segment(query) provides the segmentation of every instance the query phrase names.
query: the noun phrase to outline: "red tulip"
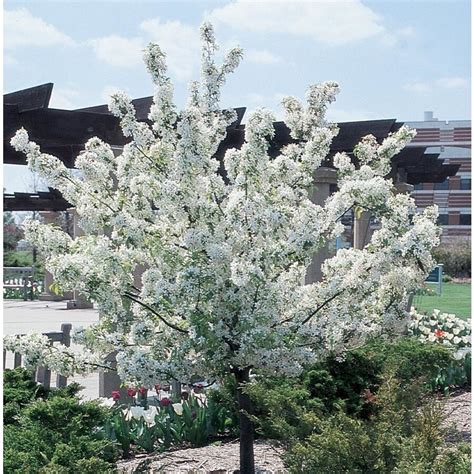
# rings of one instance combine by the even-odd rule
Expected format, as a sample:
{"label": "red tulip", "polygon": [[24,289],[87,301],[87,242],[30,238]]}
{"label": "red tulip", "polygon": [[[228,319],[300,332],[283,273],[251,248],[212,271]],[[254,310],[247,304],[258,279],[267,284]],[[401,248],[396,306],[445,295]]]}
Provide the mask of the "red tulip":
{"label": "red tulip", "polygon": [[172,403],[170,399],[166,397],[165,397],[160,400],[160,405],[163,407],[169,406]]}
{"label": "red tulip", "polygon": [[141,395],[145,395],[147,393],[147,389],[144,387],[140,387],[138,390]]}
{"label": "red tulip", "polygon": [[116,401],[119,399],[120,399],[121,396],[119,391],[112,391],[111,394],[113,400]]}
{"label": "red tulip", "polygon": [[159,384],[155,384],[155,386],[154,387],[156,392],[159,393],[161,389],[161,385]]}
{"label": "red tulip", "polygon": [[135,389],[131,388],[130,387],[127,391],[128,396],[130,397],[134,397],[136,395],[137,391]]}
{"label": "red tulip", "polygon": [[434,331],[434,335],[439,338],[443,337],[445,334],[445,332],[439,329],[437,329]]}

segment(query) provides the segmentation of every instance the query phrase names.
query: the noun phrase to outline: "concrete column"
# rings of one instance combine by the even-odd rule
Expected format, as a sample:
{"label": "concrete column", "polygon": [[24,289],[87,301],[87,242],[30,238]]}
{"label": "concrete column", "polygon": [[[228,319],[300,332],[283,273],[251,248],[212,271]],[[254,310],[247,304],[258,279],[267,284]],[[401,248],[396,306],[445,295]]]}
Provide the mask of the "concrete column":
{"label": "concrete column", "polygon": [[353,247],[357,249],[363,249],[367,244],[370,240],[372,236],[372,231],[370,227],[370,223],[371,215],[369,211],[363,211],[359,216],[354,218]]}
{"label": "concrete column", "polygon": [[[73,298],[67,302],[67,309],[82,309],[93,308],[93,303],[87,301],[85,297],[84,297],[75,290],[73,293]],[[72,220],[73,238],[84,235],[84,233],[78,224],[78,218],[77,211],[73,208],[69,208],[68,211],[70,214]]]}
{"label": "concrete column", "polygon": [[[324,167],[319,167],[314,174],[314,188],[311,197],[311,201],[314,203],[322,206],[330,194],[330,188],[331,184],[337,184],[337,175],[335,169]],[[318,250],[314,255],[311,263],[307,270],[305,281],[306,284],[314,283],[321,280],[322,276],[321,267],[323,262],[328,258],[334,255],[334,249],[330,248],[330,244]]]}
{"label": "concrete column", "polygon": [[[45,269],[44,272],[44,282],[43,292],[39,295],[39,300],[44,301],[61,301],[65,299],[65,295],[60,295],[53,293],[50,289],[50,287],[53,283],[53,277],[51,273]],[[40,211],[39,214],[44,224],[57,224],[58,213],[53,211]]]}
{"label": "concrete column", "polygon": [[[108,371],[101,369],[99,372],[99,397],[105,397],[110,398],[113,391],[119,391],[122,400],[130,400],[127,394],[127,388],[121,386],[121,379],[114,370]],[[116,368],[116,357],[117,351],[113,351],[103,360],[114,369]]]}

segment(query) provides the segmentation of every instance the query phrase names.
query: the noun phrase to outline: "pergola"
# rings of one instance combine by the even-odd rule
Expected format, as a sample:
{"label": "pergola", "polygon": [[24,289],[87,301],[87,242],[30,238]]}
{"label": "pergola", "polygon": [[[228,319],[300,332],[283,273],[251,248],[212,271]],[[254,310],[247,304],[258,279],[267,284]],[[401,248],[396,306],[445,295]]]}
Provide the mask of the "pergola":
{"label": "pergola", "polygon": [[[30,138],[40,145],[42,150],[59,158],[68,168],[73,168],[75,158],[84,147],[84,143],[93,136],[97,136],[119,150],[127,143],[128,139],[122,135],[118,119],[109,113],[106,104],[74,110],[66,110],[50,108],[49,103],[53,87],[52,82],[10,93],[4,95],[4,163],[26,165],[26,159],[24,155],[15,151],[10,144],[10,139],[19,128],[23,127],[28,131]],[[426,154],[426,146],[410,146],[394,157],[390,174],[394,181],[413,185],[423,182],[441,182],[458,171],[459,165],[447,165],[435,154]],[[351,154],[354,147],[364,135],[373,134],[379,142],[389,134],[400,128],[403,124],[393,119],[375,120],[339,123],[339,133],[333,141],[328,159],[322,167],[332,168],[331,157],[337,152],[343,151]],[[13,211],[62,211],[72,206],[58,192],[50,188],[48,192],[4,194],[4,210]],[[246,108],[236,108],[237,120],[228,127],[226,137],[219,147],[216,156],[221,162],[227,149],[241,147],[244,141],[245,125],[241,124]],[[275,135],[271,142],[270,154],[276,156],[282,146],[294,141],[287,126],[282,122],[274,122]],[[148,114],[153,97],[145,97],[133,100],[138,120],[148,122]]]}

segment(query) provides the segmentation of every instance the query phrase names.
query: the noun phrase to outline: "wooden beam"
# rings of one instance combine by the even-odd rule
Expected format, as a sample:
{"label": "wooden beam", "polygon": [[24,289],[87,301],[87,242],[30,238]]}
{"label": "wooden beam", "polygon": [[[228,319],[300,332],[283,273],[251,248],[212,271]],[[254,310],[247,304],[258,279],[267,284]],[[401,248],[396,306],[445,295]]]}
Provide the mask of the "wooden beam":
{"label": "wooden beam", "polygon": [[53,82],[40,85],[6,94],[4,96],[4,104],[17,105],[19,112],[30,110],[49,108],[48,107],[53,88]]}

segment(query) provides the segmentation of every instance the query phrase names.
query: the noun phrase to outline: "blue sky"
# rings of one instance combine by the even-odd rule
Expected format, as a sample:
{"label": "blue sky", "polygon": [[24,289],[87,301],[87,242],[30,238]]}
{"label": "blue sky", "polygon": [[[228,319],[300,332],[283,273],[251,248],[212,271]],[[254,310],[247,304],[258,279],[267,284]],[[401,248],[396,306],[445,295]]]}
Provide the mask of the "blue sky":
{"label": "blue sky", "polygon": [[[152,96],[153,89],[141,60],[141,51],[148,41],[157,41],[168,54],[170,73],[175,82],[176,100],[180,106],[185,102],[187,83],[198,74],[198,28],[203,19],[211,19],[223,51],[238,43],[244,48],[244,62],[228,82],[223,95],[223,106],[271,107],[281,117],[279,103],[283,95],[303,97],[308,84],[326,80],[335,80],[341,84],[341,93],[329,113],[331,119],[341,121],[394,117],[403,121],[422,120],[424,110],[433,110],[440,119],[466,119],[470,117],[470,4],[469,0],[449,1],[316,1],[261,1],[243,0],[221,1],[44,1],[4,1],[4,90],[8,92],[47,82],[55,82],[51,107],[71,109],[105,103],[110,92],[120,88],[134,97]],[[8,191],[28,187],[22,173],[7,166],[5,177]]]}

